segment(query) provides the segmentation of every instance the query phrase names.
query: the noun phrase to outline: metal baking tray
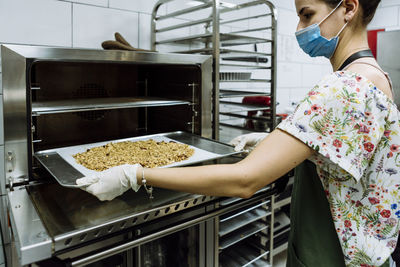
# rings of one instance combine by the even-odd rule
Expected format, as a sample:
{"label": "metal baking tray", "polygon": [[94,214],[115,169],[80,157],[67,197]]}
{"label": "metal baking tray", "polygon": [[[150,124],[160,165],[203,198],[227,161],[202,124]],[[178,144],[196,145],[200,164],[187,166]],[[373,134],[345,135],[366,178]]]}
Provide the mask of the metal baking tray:
{"label": "metal baking tray", "polygon": [[209,139],[189,133],[179,131],[168,133],[158,134],[129,138],[75,146],[59,148],[36,152],[34,156],[40,163],[58,182],[62,186],[73,188],[79,187],[76,183],[76,179],[97,173],[96,171],[90,170],[75,162],[75,161],[72,155],[77,153],[86,151],[89,148],[100,146],[111,142],[115,143],[125,141],[139,141],[153,139],[157,141],[166,140],[170,140],[186,144],[195,150],[194,155],[188,159],[183,161],[164,166],[162,167],[174,167],[191,165],[210,160],[218,159],[240,153],[235,151],[231,146]]}

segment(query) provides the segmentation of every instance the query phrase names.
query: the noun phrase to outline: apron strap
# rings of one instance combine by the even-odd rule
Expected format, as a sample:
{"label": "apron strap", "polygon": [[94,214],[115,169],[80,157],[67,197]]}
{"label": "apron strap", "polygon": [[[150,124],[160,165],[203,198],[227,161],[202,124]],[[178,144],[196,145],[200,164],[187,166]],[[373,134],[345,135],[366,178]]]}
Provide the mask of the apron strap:
{"label": "apron strap", "polygon": [[366,57],[374,57],[372,51],[369,49],[365,50],[359,51],[353,54],[348,58],[345,61],[340,67],[338,70],[342,70],[346,68],[353,62],[358,59]]}

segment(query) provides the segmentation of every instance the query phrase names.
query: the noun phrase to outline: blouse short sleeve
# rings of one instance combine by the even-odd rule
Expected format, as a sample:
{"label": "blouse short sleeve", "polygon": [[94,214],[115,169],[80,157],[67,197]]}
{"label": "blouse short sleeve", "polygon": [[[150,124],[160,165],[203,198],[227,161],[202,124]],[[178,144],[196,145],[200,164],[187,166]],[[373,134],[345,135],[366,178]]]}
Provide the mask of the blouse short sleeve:
{"label": "blouse short sleeve", "polygon": [[362,177],[384,132],[384,126],[388,111],[387,102],[383,94],[368,95],[371,88],[366,80],[356,76],[351,79],[342,72],[335,72],[323,78],[307,95],[288,118],[278,125],[278,128],[294,136],[315,150],[321,155],[338,166],[349,174],[357,181]]}

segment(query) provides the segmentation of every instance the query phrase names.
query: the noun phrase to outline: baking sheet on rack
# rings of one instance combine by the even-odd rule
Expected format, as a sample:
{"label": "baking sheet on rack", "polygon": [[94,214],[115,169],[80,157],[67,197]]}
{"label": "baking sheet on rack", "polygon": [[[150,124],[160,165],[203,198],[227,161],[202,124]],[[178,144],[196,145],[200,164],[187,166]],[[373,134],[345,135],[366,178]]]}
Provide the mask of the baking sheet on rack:
{"label": "baking sheet on rack", "polygon": [[[165,136],[145,136],[141,137],[137,137],[120,140],[103,142],[81,145],[62,148],[55,150],[61,157],[73,167],[80,172],[85,176],[94,175],[99,171],[91,170],[76,162],[72,155],[84,152],[88,149],[105,145],[111,142],[116,143],[126,141],[143,141],[152,139],[157,142],[165,141],[166,142],[170,142],[183,143],[176,140],[169,138]],[[194,149],[194,154],[189,158],[185,160],[160,167],[161,168],[182,166],[189,165],[221,157],[222,155],[210,152],[187,144],[190,148]]]}

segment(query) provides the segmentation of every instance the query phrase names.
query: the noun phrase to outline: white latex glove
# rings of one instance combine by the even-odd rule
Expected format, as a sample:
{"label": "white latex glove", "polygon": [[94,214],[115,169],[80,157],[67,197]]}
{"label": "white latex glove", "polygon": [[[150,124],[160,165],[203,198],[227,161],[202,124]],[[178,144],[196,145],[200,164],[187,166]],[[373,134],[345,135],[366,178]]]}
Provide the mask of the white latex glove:
{"label": "white latex glove", "polygon": [[122,195],[126,191],[131,188],[136,192],[138,191],[140,187],[137,183],[136,175],[139,164],[131,165],[124,165],[116,166],[101,172],[95,175],[91,176],[84,177],[76,180],[76,185],[82,185],[81,189],[82,189],[92,194],[102,201],[107,200],[111,200],[118,196]]}
{"label": "white latex glove", "polygon": [[234,146],[234,150],[238,152],[244,150],[248,152],[252,151],[267,135],[268,137],[268,133],[249,133],[251,134],[247,134],[238,136],[229,142],[230,145]]}

